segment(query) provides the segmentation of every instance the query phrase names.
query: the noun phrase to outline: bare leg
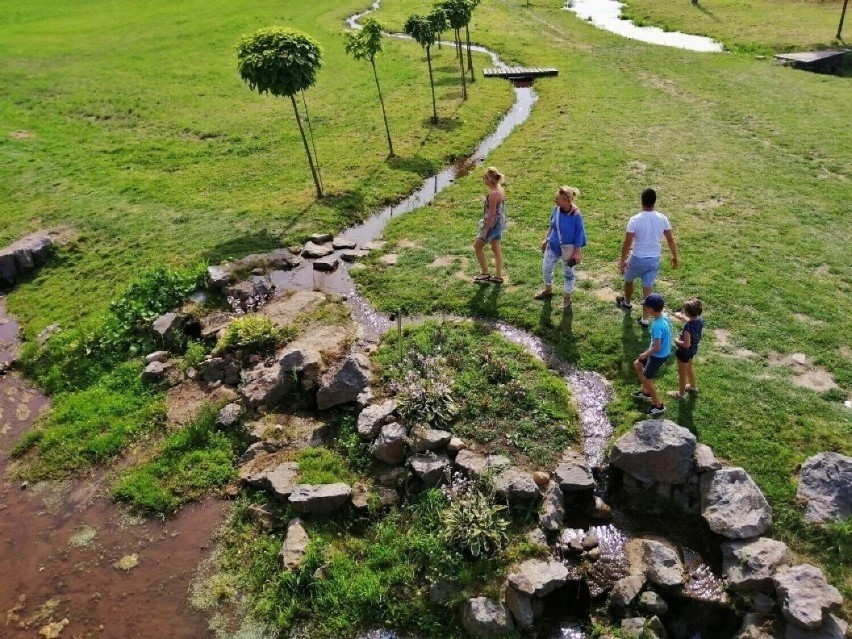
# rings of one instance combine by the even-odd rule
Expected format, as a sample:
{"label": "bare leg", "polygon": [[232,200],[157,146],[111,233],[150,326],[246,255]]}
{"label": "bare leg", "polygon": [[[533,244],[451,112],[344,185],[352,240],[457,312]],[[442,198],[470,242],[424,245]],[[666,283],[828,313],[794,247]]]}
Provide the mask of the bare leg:
{"label": "bare leg", "polygon": [[687,375],[687,369],[690,364],[682,362],[678,359],[677,364],[678,382],[680,395],[684,395],[686,391]]}
{"label": "bare leg", "polygon": [[655,386],[654,381],[643,376],[642,380],[643,382],[643,388],[644,392],[650,396],[652,401],[652,406],[658,406],[662,405]]}
{"label": "bare leg", "polygon": [[624,286],[624,297],[627,304],[631,303],[634,290],[634,283],[631,281],[625,281]]}
{"label": "bare leg", "polygon": [[495,240],[490,243],[494,255],[495,265],[495,276],[501,279],[502,275],[503,256],[502,253],[501,240]]}
{"label": "bare leg", "polygon": [[[642,290],[643,296],[643,300],[653,292],[653,287],[645,287],[643,284]],[[643,312],[642,317],[648,320],[649,314],[647,309],[643,306]]]}
{"label": "bare leg", "polygon": [[697,383],[692,361],[690,361],[684,365],[686,374],[689,384],[693,389],[697,389]]}
{"label": "bare leg", "polygon": [[474,247],[476,257],[481,269],[481,274],[488,275],[489,271],[483,249],[484,245],[484,241],[479,238],[477,238],[473,244],[473,249]]}

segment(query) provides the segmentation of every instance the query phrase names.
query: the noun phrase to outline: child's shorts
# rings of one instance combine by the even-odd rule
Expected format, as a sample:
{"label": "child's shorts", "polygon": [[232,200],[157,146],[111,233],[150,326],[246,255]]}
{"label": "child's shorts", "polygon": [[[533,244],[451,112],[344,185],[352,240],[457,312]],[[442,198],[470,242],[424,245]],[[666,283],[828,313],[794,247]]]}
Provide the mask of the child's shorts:
{"label": "child's shorts", "polygon": [[651,356],[646,359],[643,371],[644,376],[649,379],[654,379],[658,374],[663,365],[665,364],[668,358],[666,357],[659,358],[657,357]]}
{"label": "child's shorts", "polygon": [[689,363],[694,357],[695,353],[691,353],[687,350],[683,349],[675,349],[675,355],[677,360],[683,363]]}

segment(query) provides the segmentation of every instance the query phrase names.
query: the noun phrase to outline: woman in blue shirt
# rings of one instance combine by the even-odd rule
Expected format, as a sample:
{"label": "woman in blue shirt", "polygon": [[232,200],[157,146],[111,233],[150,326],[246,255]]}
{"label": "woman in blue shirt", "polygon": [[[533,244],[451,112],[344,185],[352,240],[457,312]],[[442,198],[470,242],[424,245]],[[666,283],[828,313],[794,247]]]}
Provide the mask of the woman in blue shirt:
{"label": "woman in blue shirt", "polygon": [[539,300],[550,299],[553,295],[553,274],[557,262],[562,260],[563,280],[563,298],[562,309],[570,308],[572,294],[575,287],[575,275],[574,268],[582,259],[582,249],[587,243],[581,212],[574,203],[581,193],[575,187],[562,186],[557,189],[554,208],[550,218],[550,223],[547,235],[541,245],[543,255],[542,270],[544,289],[535,294],[534,298]]}

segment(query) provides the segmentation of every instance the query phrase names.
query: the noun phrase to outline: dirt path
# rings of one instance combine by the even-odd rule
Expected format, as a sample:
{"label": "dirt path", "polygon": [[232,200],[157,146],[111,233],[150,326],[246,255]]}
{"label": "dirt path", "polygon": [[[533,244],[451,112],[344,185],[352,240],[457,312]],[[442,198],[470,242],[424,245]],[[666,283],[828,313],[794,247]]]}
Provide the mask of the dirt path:
{"label": "dirt path", "polygon": [[[93,637],[116,639],[199,639],[208,637],[205,619],[187,606],[187,589],[196,566],[208,556],[210,535],[223,519],[227,504],[211,501],[183,509],[176,519],[163,523],[134,521],[105,497],[97,478],[26,486],[8,477],[10,447],[48,406],[48,400],[13,372],[0,376],[0,576],[0,638],[17,639],[55,636],[79,639]],[[17,324],[5,313],[5,299],[0,296],[0,363],[7,361],[16,345]]]}

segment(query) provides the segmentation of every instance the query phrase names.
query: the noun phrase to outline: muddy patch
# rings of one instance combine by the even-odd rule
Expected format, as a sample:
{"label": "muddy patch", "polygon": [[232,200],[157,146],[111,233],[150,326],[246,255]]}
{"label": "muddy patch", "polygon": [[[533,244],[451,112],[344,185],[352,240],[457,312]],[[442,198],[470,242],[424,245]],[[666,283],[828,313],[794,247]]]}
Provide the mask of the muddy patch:
{"label": "muddy patch", "polygon": [[173,427],[185,426],[194,420],[204,406],[208,404],[221,405],[237,400],[238,396],[235,390],[221,385],[214,387],[203,382],[187,381],[169,389],[166,395],[167,411],[167,420],[169,425]]}
{"label": "muddy patch", "polygon": [[816,366],[804,353],[796,353],[785,355],[773,352],[768,355],[768,362],[771,366],[788,368],[791,372],[791,381],[794,385],[819,392],[827,391],[838,387],[830,373],[822,367]]}
{"label": "muddy patch", "polygon": [[805,314],[799,313],[794,313],[793,318],[798,322],[806,325],[813,326],[819,326],[824,325],[824,322],[820,320]]}
{"label": "muddy patch", "polygon": [[389,253],[380,257],[379,260],[382,264],[389,266],[394,266],[398,263],[399,255],[395,253]]}
{"label": "muddy patch", "polygon": [[632,175],[638,177],[644,175],[648,168],[647,165],[642,162],[634,160],[629,162],[627,166],[628,172]]}
{"label": "muddy patch", "polygon": [[402,250],[423,250],[422,246],[408,239],[405,238],[398,241],[396,245],[397,249]]}
{"label": "muddy patch", "polygon": [[691,207],[700,210],[711,210],[722,206],[726,204],[727,200],[721,197],[716,196],[707,200],[691,205]]}
{"label": "muddy patch", "polygon": [[248,423],[244,426],[251,434],[253,439],[256,438],[273,443],[284,451],[297,451],[307,447],[319,446],[329,431],[329,425],[324,421],[309,415],[273,413],[264,416],[260,421]]}
{"label": "muddy patch", "polygon": [[259,314],[268,318],[278,326],[286,326],[292,324],[299,316],[314,311],[327,299],[325,294],[312,291],[297,291],[289,295],[277,296],[271,301],[260,309]]}
{"label": "muddy patch", "polygon": [[744,348],[740,348],[735,345],[732,340],[732,334],[728,331],[724,329],[715,329],[713,333],[716,348],[724,355],[740,359],[750,359],[758,356],[755,352]]}
{"label": "muddy patch", "polygon": [[439,256],[434,259],[433,262],[427,265],[426,268],[433,269],[444,268],[451,267],[456,261],[464,259],[459,256],[446,255],[442,256]]}
{"label": "muddy patch", "polygon": [[17,130],[19,131],[14,131],[9,134],[11,138],[19,140],[26,139],[30,139],[35,137],[35,134],[33,132],[26,130]]}

